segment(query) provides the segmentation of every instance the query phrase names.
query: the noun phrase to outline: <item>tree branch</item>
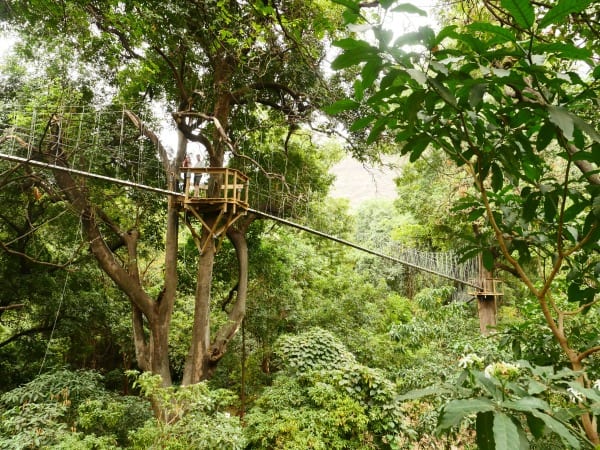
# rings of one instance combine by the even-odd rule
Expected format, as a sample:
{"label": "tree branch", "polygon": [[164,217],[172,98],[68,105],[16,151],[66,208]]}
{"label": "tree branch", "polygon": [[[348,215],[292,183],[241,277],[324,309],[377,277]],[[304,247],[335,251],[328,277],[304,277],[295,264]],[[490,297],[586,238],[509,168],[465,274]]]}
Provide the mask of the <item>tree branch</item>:
{"label": "tree branch", "polygon": [[0,343],[0,348],[1,348],[20,338],[21,337],[34,334],[39,333],[46,331],[49,331],[53,328],[50,326],[38,326],[18,333],[5,340]]}

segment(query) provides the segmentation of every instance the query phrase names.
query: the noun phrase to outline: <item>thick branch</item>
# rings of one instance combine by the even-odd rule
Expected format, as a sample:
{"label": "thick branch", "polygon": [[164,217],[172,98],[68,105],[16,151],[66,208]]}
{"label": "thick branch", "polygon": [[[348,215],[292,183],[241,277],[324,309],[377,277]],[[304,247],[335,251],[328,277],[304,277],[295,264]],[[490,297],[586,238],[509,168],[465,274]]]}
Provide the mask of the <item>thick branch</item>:
{"label": "thick branch", "polygon": [[21,337],[52,330],[52,326],[38,326],[18,333],[5,340],[0,343],[0,348],[1,348],[20,338]]}
{"label": "thick branch", "polygon": [[117,37],[121,43],[124,49],[128,54],[132,58],[139,59],[143,59],[143,56],[136,52],[124,32],[111,25],[106,22],[106,18],[102,14],[101,10],[90,4],[86,8],[93,18],[96,25],[100,29],[105,32],[113,35]]}
{"label": "thick branch", "polygon": [[26,305],[22,303],[18,304],[14,304],[6,306],[0,306],[0,312],[10,310],[16,309],[20,309],[24,307]]}

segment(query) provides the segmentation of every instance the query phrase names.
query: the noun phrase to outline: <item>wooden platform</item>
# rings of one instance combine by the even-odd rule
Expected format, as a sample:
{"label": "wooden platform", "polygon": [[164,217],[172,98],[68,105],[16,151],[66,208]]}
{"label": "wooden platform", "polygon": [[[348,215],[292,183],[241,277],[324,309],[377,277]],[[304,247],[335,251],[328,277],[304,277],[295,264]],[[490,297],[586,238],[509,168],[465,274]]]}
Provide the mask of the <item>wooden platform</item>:
{"label": "wooden platform", "polygon": [[[180,172],[180,188],[184,195],[179,197],[177,201],[182,210],[190,213],[199,220],[203,227],[210,231],[210,235],[221,243],[227,229],[241,217],[247,214],[248,206],[248,198],[249,178],[239,170],[228,168],[201,168],[181,167]],[[195,239],[200,242],[199,249],[201,253],[206,249],[207,241],[201,242],[200,232],[192,230]],[[210,221],[206,220],[209,214],[213,216]]]}

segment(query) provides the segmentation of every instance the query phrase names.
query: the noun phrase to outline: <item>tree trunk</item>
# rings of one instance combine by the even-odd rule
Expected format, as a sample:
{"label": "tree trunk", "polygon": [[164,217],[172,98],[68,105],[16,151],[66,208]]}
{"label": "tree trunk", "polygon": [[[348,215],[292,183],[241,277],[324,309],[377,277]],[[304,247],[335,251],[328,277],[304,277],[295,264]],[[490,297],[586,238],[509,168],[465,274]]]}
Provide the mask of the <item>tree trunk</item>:
{"label": "tree trunk", "polygon": [[245,237],[245,230],[240,230],[235,228],[230,228],[227,232],[228,237],[232,243],[236,251],[238,262],[238,281],[237,298],[228,316],[228,322],[218,331],[214,340],[211,346],[210,359],[213,366],[222,358],[230,341],[235,335],[239,329],[245,316],[248,285],[248,252],[247,243]]}
{"label": "tree trunk", "polygon": [[[245,316],[248,282],[248,252],[244,232],[230,227],[227,231],[227,235],[234,246],[237,255],[239,270],[236,300],[228,316],[228,322],[217,331],[215,338],[211,345],[210,338],[210,293],[215,251],[215,244],[211,237],[209,242],[199,260],[192,340],[185,366],[182,384],[187,386],[209,378],[213,375],[219,360],[224,356],[228,344],[238,331]],[[203,230],[203,240],[207,233]]]}
{"label": "tree trunk", "polygon": [[[208,239],[204,252],[200,254],[198,264],[193,325],[191,343],[184,369],[182,385],[187,385],[196,383],[206,378],[206,368],[208,361],[208,354],[210,343],[210,307],[212,278],[215,253],[215,244],[213,238],[209,234],[207,230],[203,229],[201,242]],[[201,243],[197,243],[199,248]]]}
{"label": "tree trunk", "polygon": [[482,291],[477,294],[479,320],[480,322],[480,330],[483,335],[487,335],[489,332],[488,327],[492,327],[496,326],[496,317],[497,311],[495,286],[493,276],[493,274],[484,267],[482,256],[480,253],[479,258],[479,284],[481,287]]}

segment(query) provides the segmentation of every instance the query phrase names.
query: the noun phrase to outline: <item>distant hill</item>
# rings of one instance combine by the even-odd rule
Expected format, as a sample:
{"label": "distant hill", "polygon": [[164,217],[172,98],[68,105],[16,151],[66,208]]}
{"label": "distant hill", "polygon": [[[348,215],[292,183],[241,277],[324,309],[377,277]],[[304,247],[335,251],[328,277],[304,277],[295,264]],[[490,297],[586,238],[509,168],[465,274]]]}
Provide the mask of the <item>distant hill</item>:
{"label": "distant hill", "polygon": [[346,198],[350,200],[350,205],[352,209],[356,209],[363,201],[374,199],[391,200],[396,198],[396,193],[394,179],[400,175],[404,160],[398,157],[387,157],[382,166],[371,166],[362,163],[350,157],[344,159],[333,167],[332,171],[336,178],[329,196],[335,198]]}

